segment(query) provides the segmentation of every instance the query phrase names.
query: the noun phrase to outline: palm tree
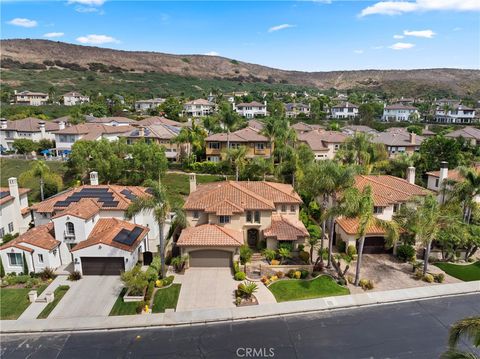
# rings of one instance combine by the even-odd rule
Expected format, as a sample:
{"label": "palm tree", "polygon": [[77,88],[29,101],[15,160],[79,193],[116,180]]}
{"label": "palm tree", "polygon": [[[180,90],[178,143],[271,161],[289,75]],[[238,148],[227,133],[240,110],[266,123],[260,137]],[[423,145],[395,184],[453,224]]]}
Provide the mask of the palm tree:
{"label": "palm tree", "polygon": [[253,164],[257,170],[262,176],[262,178],[265,182],[266,176],[267,174],[273,172],[273,163],[272,159],[260,157],[255,157],[253,160]]}
{"label": "palm tree", "polygon": [[202,156],[203,150],[205,146],[205,139],[207,136],[205,129],[195,123],[195,120],[192,120],[192,124],[191,127],[186,126],[181,129],[179,133],[175,138],[175,142],[181,144],[190,144],[193,152],[197,157],[197,158]]}
{"label": "palm tree", "polygon": [[166,218],[170,211],[170,205],[164,188],[158,180],[158,182],[148,181],[144,184],[150,189],[150,196],[136,197],[128,207],[125,213],[125,217],[130,220],[138,214],[145,211],[153,214],[154,219],[158,226],[159,232],[159,248],[161,263],[161,274],[163,278],[165,275],[165,248],[164,227]]}
{"label": "palm tree", "polygon": [[366,166],[370,164],[371,156],[370,152],[372,145],[371,140],[372,136],[364,133],[359,133],[357,132],[342,145],[340,150],[337,154],[337,157],[341,159],[345,163],[355,164],[357,165]]}
{"label": "palm tree", "polygon": [[399,239],[399,228],[396,222],[382,220],[374,216],[374,200],[371,186],[367,185],[360,193],[356,188],[346,192],[345,199],[343,203],[346,207],[345,213],[349,217],[354,217],[358,218],[358,223],[357,236],[359,239],[357,252],[358,256],[356,265],[355,286],[359,285],[363,251],[365,240],[369,230],[371,227],[376,226],[384,229],[387,234],[387,244],[392,245]]}
{"label": "palm tree", "polygon": [[[310,235],[310,236],[307,241],[309,245],[310,259],[310,263],[313,264],[313,255],[315,248],[317,248],[319,244],[320,240],[320,238],[319,237]],[[321,235],[320,236],[321,238]]]}
{"label": "palm tree", "polygon": [[244,167],[246,160],[246,153],[247,149],[245,146],[241,146],[237,148],[232,148],[227,150],[227,160],[228,160],[234,164],[235,168],[236,177],[236,181],[240,180],[239,179],[239,174],[240,170]]}
{"label": "palm tree", "polygon": [[32,174],[34,177],[39,179],[40,185],[40,195],[42,202],[45,198],[44,197],[44,180],[46,175],[50,173],[50,168],[46,165],[45,161],[40,160],[36,160],[31,168]]}
{"label": "palm tree", "polygon": [[470,168],[461,167],[459,170],[460,174],[463,178],[462,182],[457,182],[453,187],[451,191],[452,198],[459,201],[462,205],[463,209],[463,214],[465,223],[471,223],[472,212],[475,204],[475,200],[476,196],[480,196],[480,171]]}
{"label": "palm tree", "polygon": [[445,359],[463,359],[461,358],[470,359],[478,359],[479,357],[474,353],[463,352],[458,350],[457,346],[460,341],[461,337],[466,337],[470,341],[471,341],[474,347],[480,347],[480,317],[469,317],[456,322],[450,329],[449,336],[449,350],[441,356]]}

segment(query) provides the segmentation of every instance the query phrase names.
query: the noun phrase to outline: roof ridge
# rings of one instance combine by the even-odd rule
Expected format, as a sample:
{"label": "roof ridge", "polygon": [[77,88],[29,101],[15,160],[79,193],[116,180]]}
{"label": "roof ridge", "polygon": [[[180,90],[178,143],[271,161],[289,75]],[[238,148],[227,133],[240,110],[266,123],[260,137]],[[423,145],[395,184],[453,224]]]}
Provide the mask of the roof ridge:
{"label": "roof ridge", "polygon": [[[289,193],[283,191],[271,184],[273,183],[269,181],[260,181],[263,183],[269,186],[269,187],[281,192],[290,197],[293,199],[297,200],[299,199],[295,197]],[[293,190],[293,187],[292,188]]]}
{"label": "roof ridge", "polygon": [[228,183],[237,189],[254,198],[274,208],[275,208],[274,203],[275,202],[271,201],[271,204],[269,200],[263,197],[259,194],[254,193],[256,192],[251,191],[244,187],[240,185],[235,181],[228,181]]}
{"label": "roof ridge", "polygon": [[[374,175],[360,175],[368,181],[369,180],[375,183],[388,188],[394,191],[396,191],[406,195],[413,195],[409,193],[396,188],[386,184],[370,178],[366,177],[367,176],[376,176]],[[382,175],[385,176],[389,177],[404,181],[411,186],[412,184],[405,180],[401,178],[389,175]],[[423,191],[423,188],[414,184],[412,185],[421,188]],[[376,195],[386,198],[385,196],[380,195],[377,193]],[[379,176],[381,175],[376,175]]]}

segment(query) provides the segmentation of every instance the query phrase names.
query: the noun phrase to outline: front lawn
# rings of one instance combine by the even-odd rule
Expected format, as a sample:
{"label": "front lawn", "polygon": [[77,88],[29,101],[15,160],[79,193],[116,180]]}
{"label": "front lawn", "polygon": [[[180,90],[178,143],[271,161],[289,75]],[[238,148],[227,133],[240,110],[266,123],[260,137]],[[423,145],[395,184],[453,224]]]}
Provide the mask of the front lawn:
{"label": "front lawn", "polygon": [[152,312],[155,313],[161,313],[165,312],[165,309],[175,309],[177,305],[179,295],[181,287],[181,284],[173,284],[169,287],[164,289],[158,289],[155,294],[153,303]]}
{"label": "front lawn", "polygon": [[[30,304],[28,293],[33,288],[0,288],[0,320],[6,320],[17,319],[26,309]],[[46,289],[48,285],[43,285],[39,287],[38,286],[37,290],[38,296]]]}
{"label": "front lawn", "polygon": [[109,316],[131,315],[137,314],[136,309],[138,305],[138,302],[125,302],[123,301],[123,297],[126,293],[127,289],[123,288],[110,312]]}
{"label": "front lawn", "polygon": [[273,294],[278,302],[301,300],[342,295],[346,295],[350,293],[348,289],[339,285],[329,276],[321,276],[312,280],[295,280],[297,279],[282,280],[275,282],[268,287]]}
{"label": "front lawn", "polygon": [[480,280],[480,261],[476,262],[468,265],[461,265],[450,263],[443,262],[435,263],[435,267],[436,266],[448,274],[458,279],[465,281],[471,281]]}
{"label": "front lawn", "polygon": [[58,287],[57,287],[54,292],[54,298],[53,302],[48,303],[46,307],[43,310],[38,316],[37,319],[43,319],[47,318],[66,293],[69,289],[70,287],[67,285],[62,285]]}

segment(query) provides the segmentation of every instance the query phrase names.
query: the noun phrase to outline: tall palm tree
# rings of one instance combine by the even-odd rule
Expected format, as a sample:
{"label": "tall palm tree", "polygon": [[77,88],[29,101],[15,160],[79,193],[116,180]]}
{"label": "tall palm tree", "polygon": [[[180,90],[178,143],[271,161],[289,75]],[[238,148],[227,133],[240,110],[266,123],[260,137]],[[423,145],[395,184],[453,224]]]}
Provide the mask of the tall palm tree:
{"label": "tall palm tree", "polygon": [[371,139],[372,136],[364,133],[358,132],[353,135],[355,136],[349,138],[341,147],[340,151],[337,153],[337,157],[341,159],[345,163],[355,164],[357,165],[366,166],[370,164],[371,156],[370,151],[372,146]]}
{"label": "tall palm tree", "polygon": [[227,150],[227,160],[229,160],[235,166],[236,180],[237,182],[239,179],[239,174],[240,170],[244,167],[246,160],[246,153],[247,149],[245,146],[241,146],[237,148],[232,148]]}
{"label": "tall palm tree", "polygon": [[45,198],[44,197],[44,182],[46,175],[50,173],[51,172],[49,167],[47,166],[45,161],[41,160],[36,160],[33,164],[32,169],[31,167],[32,174],[34,177],[39,179],[40,185],[40,195],[42,202]]}
{"label": "tall palm tree", "polygon": [[357,232],[358,242],[356,270],[355,280],[354,284],[358,286],[360,279],[361,268],[363,256],[364,243],[369,230],[372,227],[379,227],[385,230],[387,243],[390,247],[399,239],[399,227],[395,221],[388,221],[382,220],[374,216],[374,200],[371,186],[365,186],[361,192],[356,189],[351,189],[345,192],[345,195],[343,203],[346,207],[344,211],[347,217],[354,217],[358,218],[358,227]]}
{"label": "tall palm tree", "polygon": [[160,181],[157,182],[149,180],[144,185],[150,189],[149,196],[136,197],[128,207],[125,213],[125,217],[130,220],[136,215],[142,212],[148,212],[152,214],[158,226],[159,236],[159,250],[161,262],[161,274],[163,278],[166,272],[165,267],[165,244],[164,227],[167,216],[170,211],[170,205],[165,190]]}
{"label": "tall palm tree", "polygon": [[445,359],[478,359],[479,357],[474,353],[459,351],[457,348],[458,342],[459,344],[461,338],[464,337],[472,342],[473,346],[477,348],[480,347],[480,317],[469,317],[456,322],[450,329],[449,336],[449,350],[441,356]]}
{"label": "tall palm tree", "polygon": [[462,205],[464,218],[465,223],[471,223],[472,212],[475,204],[475,197],[480,195],[480,170],[470,168],[462,167],[459,170],[460,174],[463,178],[463,180],[455,184],[450,192],[454,200],[458,200]]}
{"label": "tall palm tree", "polygon": [[257,169],[258,173],[262,174],[262,178],[265,182],[266,176],[267,174],[273,172],[273,160],[270,158],[256,157],[253,159],[253,163]]}
{"label": "tall palm tree", "polygon": [[181,144],[190,144],[192,151],[197,157],[201,157],[203,150],[205,146],[205,139],[207,136],[205,129],[200,126],[196,124],[195,120],[192,120],[191,128],[187,126],[183,127],[175,139],[175,142]]}

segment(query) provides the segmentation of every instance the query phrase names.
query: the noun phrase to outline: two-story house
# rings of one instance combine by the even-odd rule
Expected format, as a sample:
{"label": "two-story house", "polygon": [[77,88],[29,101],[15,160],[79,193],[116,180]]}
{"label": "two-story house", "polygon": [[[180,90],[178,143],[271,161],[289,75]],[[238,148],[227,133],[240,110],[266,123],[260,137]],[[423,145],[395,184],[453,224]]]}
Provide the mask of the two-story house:
{"label": "two-story house", "polygon": [[420,118],[419,113],[416,107],[399,103],[398,104],[394,104],[384,107],[383,115],[381,120],[388,122],[400,122],[413,121]]}
{"label": "two-story house", "polygon": [[450,108],[446,108],[440,105],[436,110],[434,120],[434,121],[438,123],[459,124],[469,124],[474,123],[476,119],[475,114],[475,109],[462,105],[458,104]]}
{"label": "two-story house", "polygon": [[357,105],[347,102],[343,102],[339,104],[331,107],[331,118],[336,119],[349,119],[354,118],[359,115],[358,114],[359,107]]}
{"label": "two-story house", "polygon": [[240,103],[237,105],[233,105],[235,110],[239,115],[244,117],[246,118],[263,117],[267,116],[267,102],[262,103],[255,101],[251,102],[245,103]]}
{"label": "two-story house", "polygon": [[215,104],[207,100],[203,99],[198,99],[186,102],[183,106],[183,114],[188,117],[204,117],[210,115],[214,112],[215,108]]}
{"label": "two-story house", "polygon": [[155,109],[163,103],[165,102],[165,98],[153,98],[155,99],[140,100],[136,101],[134,107],[135,105],[135,110],[139,112],[146,112],[149,110]]}
{"label": "two-story house", "polygon": [[0,122],[0,145],[3,150],[13,150],[12,145],[16,139],[28,139],[38,143],[41,139],[54,140],[55,138],[54,132],[60,129],[59,124],[52,121],[45,121],[35,118],[30,117],[21,120],[9,121],[2,119]]}
{"label": "two-story house", "polygon": [[195,174],[190,174],[190,194],[184,206],[188,226],[182,232],[176,244],[181,250],[181,254],[189,254],[189,267],[228,267],[232,265],[232,260],[238,256],[239,247],[245,244],[254,248],[262,241],[267,248],[276,249],[281,242],[289,242],[295,248],[304,243],[309,234],[304,225],[299,219],[299,212],[302,201],[291,185],[261,181],[229,181],[204,184],[197,186]]}
{"label": "two-story house", "polygon": [[[429,191],[415,184],[415,167],[409,167],[407,171],[407,179],[386,175],[359,175],[355,177],[354,187],[361,191],[367,186],[371,186],[374,203],[374,216],[385,221],[391,221],[395,213],[404,205],[413,204],[416,197],[425,196]],[[353,245],[358,247],[358,230],[359,222],[358,218],[350,218],[342,217],[336,220],[335,237],[336,243],[343,240],[347,245]],[[364,253],[384,253],[391,250],[385,247],[386,231],[377,225],[373,225],[367,228],[367,233],[364,245]]]}
{"label": "two-story house", "polygon": [[273,143],[265,136],[260,134],[258,130],[250,127],[247,127],[231,133],[219,133],[208,136],[205,140],[207,161],[218,162],[226,158],[226,153],[228,148],[237,148],[242,146],[246,147],[246,158],[260,157],[269,158],[273,155]]}
{"label": "two-story house", "polygon": [[6,272],[22,272],[25,258],[29,272],[41,272],[45,267],[56,268],[69,266],[85,275],[118,275],[122,271],[132,268],[144,252],[154,249],[158,238],[158,226],[150,212],[142,212],[130,220],[125,220],[125,211],[135,198],[150,196],[147,188],[135,186],[99,185],[97,172],[91,172],[90,177],[91,183],[65,191],[32,206],[35,227],[0,247],[0,255]]}
{"label": "two-story house", "polygon": [[372,136],[372,143],[379,143],[384,145],[390,157],[394,157],[401,153],[405,153],[410,155],[419,150],[420,146],[424,139],[424,136],[419,136],[414,133],[410,133],[405,129],[397,129],[389,131],[382,132]]}
{"label": "two-story house", "polygon": [[69,92],[64,94],[63,97],[63,101],[65,106],[72,106],[81,104],[88,103],[90,100],[89,96],[84,95],[78,92],[72,91],[74,92]]}
{"label": "two-story house", "polygon": [[468,126],[454,131],[453,131],[445,135],[446,137],[453,138],[463,138],[473,146],[480,146],[480,129],[474,127]]}
{"label": "two-story house", "polygon": [[24,105],[37,106],[46,105],[49,99],[49,98],[48,94],[40,92],[23,91],[19,92],[15,90],[13,95],[14,101],[15,104]]}
{"label": "two-story house", "polygon": [[310,114],[310,106],[302,103],[287,103],[284,105],[285,109],[285,116],[288,118],[295,118],[300,114],[304,114],[302,115],[309,116]]}
{"label": "two-story house", "polygon": [[8,187],[0,187],[0,240],[7,234],[21,234],[27,231],[31,221],[31,217],[28,200],[28,195],[30,189],[18,187],[18,183],[16,178],[12,177],[8,179]]}
{"label": "two-story house", "polygon": [[309,147],[313,152],[315,156],[315,160],[320,160],[333,159],[341,146],[348,137],[348,136],[340,132],[333,131],[319,130],[314,130],[307,132],[297,134],[297,143],[303,143],[309,146]]}

